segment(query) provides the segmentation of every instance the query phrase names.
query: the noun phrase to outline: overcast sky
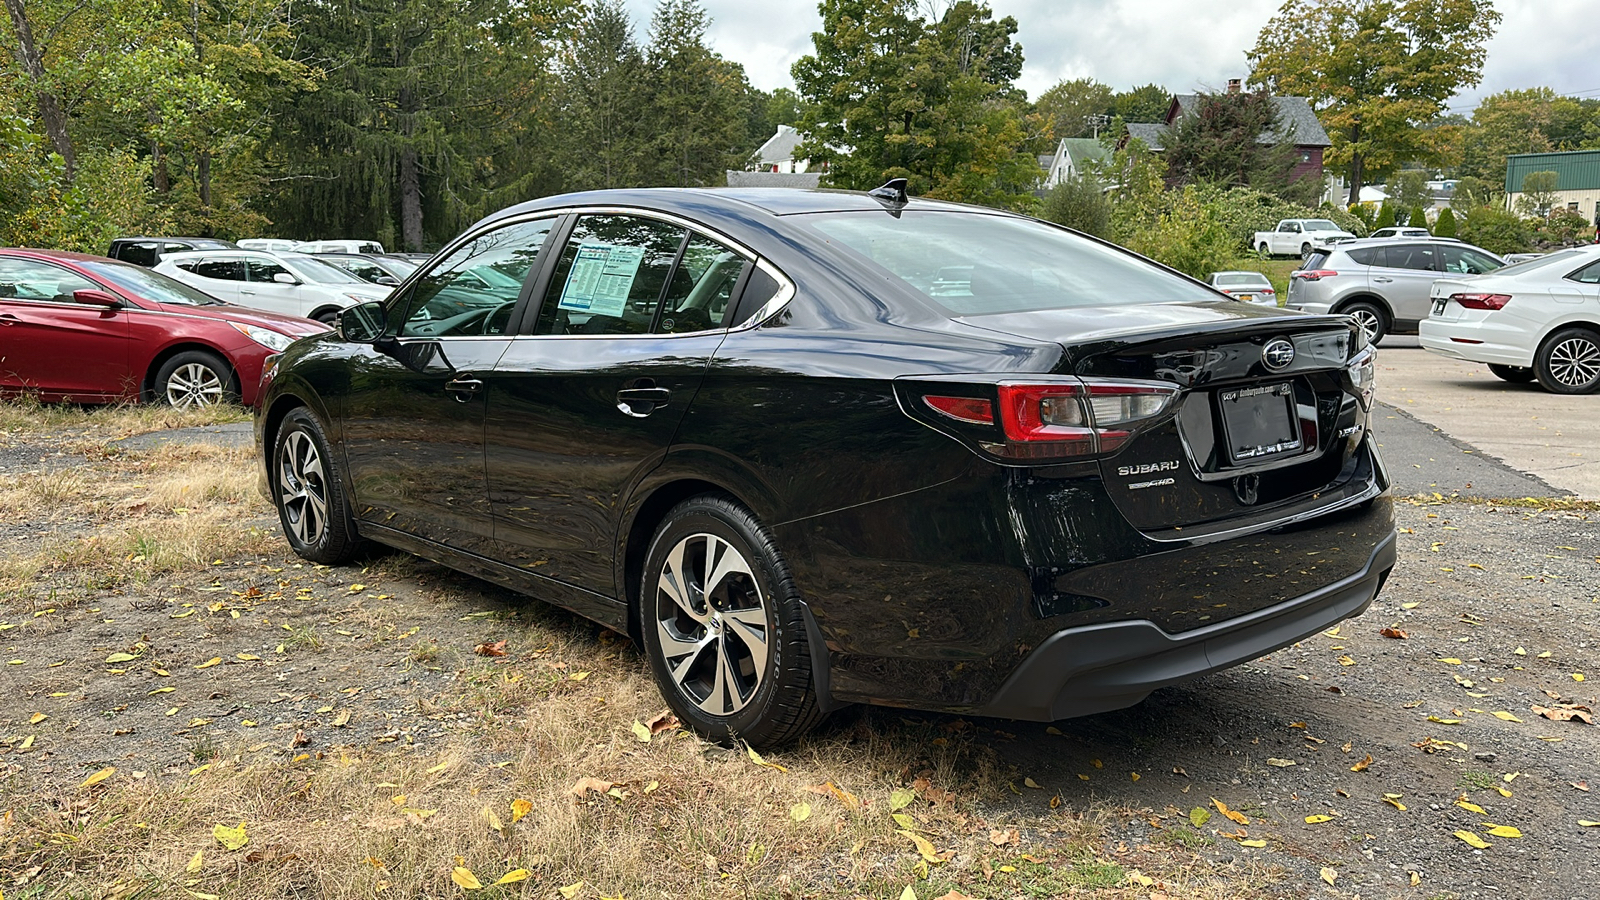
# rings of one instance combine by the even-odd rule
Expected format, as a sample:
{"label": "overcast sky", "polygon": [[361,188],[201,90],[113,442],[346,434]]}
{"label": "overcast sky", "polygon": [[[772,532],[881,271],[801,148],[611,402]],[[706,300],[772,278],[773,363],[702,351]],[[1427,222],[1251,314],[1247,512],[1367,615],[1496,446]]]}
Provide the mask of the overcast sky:
{"label": "overcast sky", "polygon": [[[1177,92],[1224,89],[1228,78],[1247,76],[1245,55],[1282,0],[1233,0],[1226,4],[1173,0],[989,0],[996,17],[1015,16],[1026,62],[1019,84],[1033,98],[1060,80],[1090,76],[1119,90],[1153,82]],[[1489,47],[1482,82],[1451,101],[1452,110],[1469,114],[1481,96],[1508,89],[1547,86],[1561,93],[1600,97],[1600,32],[1597,0],[1497,0],[1503,20]],[[793,85],[788,69],[797,58],[812,51],[811,34],[822,25],[815,2],[752,2],[748,0],[701,0],[713,20],[709,35],[711,46],[726,58],[741,63],[754,86],[766,90]],[[626,0],[641,42],[645,39],[654,0]]]}

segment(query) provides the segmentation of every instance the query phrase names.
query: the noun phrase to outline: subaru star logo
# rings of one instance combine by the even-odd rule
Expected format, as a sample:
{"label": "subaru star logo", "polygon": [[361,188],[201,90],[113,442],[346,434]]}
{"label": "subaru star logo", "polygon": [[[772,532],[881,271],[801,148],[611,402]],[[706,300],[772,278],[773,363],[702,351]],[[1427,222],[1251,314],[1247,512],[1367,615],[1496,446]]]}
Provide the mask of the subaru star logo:
{"label": "subaru star logo", "polygon": [[1284,338],[1277,338],[1267,343],[1262,350],[1262,358],[1265,365],[1272,370],[1282,370],[1292,363],[1296,354],[1293,344]]}

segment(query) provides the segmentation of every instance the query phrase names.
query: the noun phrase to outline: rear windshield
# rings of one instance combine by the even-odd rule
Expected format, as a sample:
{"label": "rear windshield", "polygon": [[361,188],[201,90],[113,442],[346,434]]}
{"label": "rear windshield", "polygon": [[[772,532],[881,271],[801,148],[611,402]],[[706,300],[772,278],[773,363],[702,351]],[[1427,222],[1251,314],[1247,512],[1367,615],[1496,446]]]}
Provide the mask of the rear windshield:
{"label": "rear windshield", "polygon": [[1584,250],[1574,248],[1555,252],[1547,255],[1510,264],[1498,270],[1497,274],[1505,275],[1520,274],[1544,268],[1553,265],[1573,262],[1576,258],[1588,256]]}
{"label": "rear windshield", "polygon": [[1330,255],[1329,251],[1325,250],[1315,250],[1306,258],[1301,268],[1303,270],[1311,270],[1318,269],[1327,263]]}
{"label": "rear windshield", "polygon": [[954,315],[1009,313],[1076,307],[1186,302],[1226,302],[1213,291],[1125,252],[1034,220],[978,213],[906,211],[898,218],[877,211],[860,213],[821,213],[794,217],[830,241],[868,259]]}
{"label": "rear windshield", "polygon": [[1269,283],[1264,276],[1247,273],[1221,273],[1215,277],[1214,284],[1221,286],[1254,285],[1261,285]]}

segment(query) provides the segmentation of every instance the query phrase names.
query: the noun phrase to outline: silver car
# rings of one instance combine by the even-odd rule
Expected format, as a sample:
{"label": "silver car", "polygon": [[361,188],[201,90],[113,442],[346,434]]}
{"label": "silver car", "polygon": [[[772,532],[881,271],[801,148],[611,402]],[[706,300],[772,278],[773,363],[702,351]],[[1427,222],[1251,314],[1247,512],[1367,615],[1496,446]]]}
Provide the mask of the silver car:
{"label": "silver car", "polygon": [[1429,315],[1431,286],[1435,280],[1448,277],[1483,274],[1506,265],[1501,258],[1473,245],[1450,239],[1389,238],[1352,241],[1311,253],[1301,268],[1290,275],[1286,307],[1316,313],[1343,313],[1355,319],[1373,343],[1388,333],[1417,333],[1418,323]]}

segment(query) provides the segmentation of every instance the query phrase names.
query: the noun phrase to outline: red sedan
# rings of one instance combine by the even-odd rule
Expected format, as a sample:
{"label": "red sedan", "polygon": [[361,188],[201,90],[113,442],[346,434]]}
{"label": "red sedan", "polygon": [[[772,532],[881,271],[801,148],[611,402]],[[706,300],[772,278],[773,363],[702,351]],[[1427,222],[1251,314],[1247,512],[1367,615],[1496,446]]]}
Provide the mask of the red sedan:
{"label": "red sedan", "polygon": [[265,362],[298,338],[328,330],[316,321],[233,306],[150,270],[106,258],[77,253],[26,249],[0,249],[0,396],[36,395],[42,400],[90,403],[157,400],[178,407],[200,406],[231,399],[253,406]]}

